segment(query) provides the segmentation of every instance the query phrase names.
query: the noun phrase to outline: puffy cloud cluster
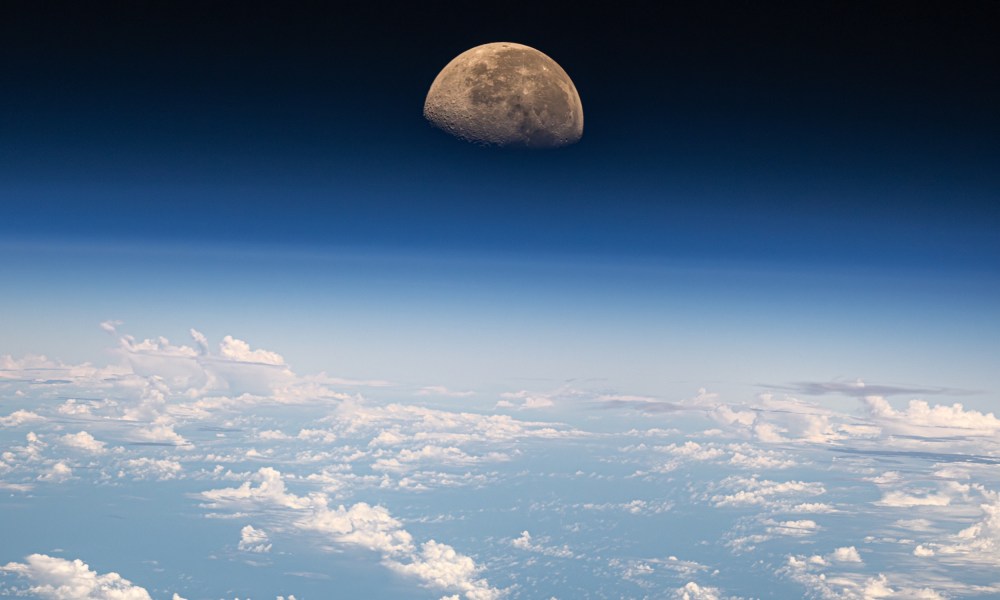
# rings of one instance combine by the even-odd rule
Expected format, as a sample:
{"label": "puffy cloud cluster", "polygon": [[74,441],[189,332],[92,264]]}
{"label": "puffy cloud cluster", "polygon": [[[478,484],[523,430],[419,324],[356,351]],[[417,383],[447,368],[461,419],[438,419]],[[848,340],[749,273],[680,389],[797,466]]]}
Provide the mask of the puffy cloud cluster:
{"label": "puffy cloud cluster", "polygon": [[973,410],[966,410],[960,402],[950,406],[942,405],[932,405],[922,400],[911,400],[905,410],[896,410],[882,396],[866,396],[863,401],[869,415],[883,426],[895,432],[915,435],[994,436],[1000,432],[1000,420],[992,413],[984,413]]}
{"label": "puffy cloud cluster", "polygon": [[467,600],[493,600],[500,597],[500,592],[479,575],[480,569],[471,558],[458,552],[451,546],[431,540],[417,547],[411,534],[383,507],[360,502],[348,507],[341,505],[331,509],[328,497],[322,493],[312,493],[307,496],[300,496],[288,491],[281,473],[269,466],[259,470],[253,481],[247,481],[238,487],[205,491],[201,494],[210,508],[234,508],[242,510],[258,510],[273,517],[276,509],[286,509],[278,513],[286,524],[296,529],[321,533],[337,544],[354,546],[379,553],[387,566],[395,571],[414,577],[427,586],[463,594]]}
{"label": "puffy cloud cluster", "polygon": [[456,447],[445,447],[433,445],[425,445],[417,449],[402,448],[395,456],[376,460],[372,465],[373,470],[401,472],[409,470],[421,464],[428,464],[447,467],[461,467],[473,465],[485,461],[504,461],[510,459],[507,455],[494,452],[479,456],[471,455]]}
{"label": "puffy cloud cluster", "polygon": [[384,406],[365,405],[358,402],[342,402],[336,408],[336,414],[327,420],[341,427],[348,433],[356,434],[365,430],[375,432],[381,445],[397,445],[407,443],[432,441],[436,444],[502,443],[532,438],[541,439],[557,439],[584,436],[583,432],[554,423],[520,420],[507,415],[447,411],[417,405],[391,404]]}
{"label": "puffy cloud cluster", "polygon": [[[953,481],[944,481],[939,486],[939,490],[935,492],[925,490],[915,491],[909,491],[905,489],[890,489],[884,492],[882,498],[875,503],[879,506],[897,508],[932,507],[945,507],[950,505],[955,498],[967,498],[971,488],[968,484],[964,484]],[[876,483],[881,481],[884,488],[898,483],[898,479],[893,472],[888,472],[876,479]]]}
{"label": "puffy cloud cluster", "polygon": [[811,535],[819,529],[819,525],[815,521],[806,519],[807,520],[792,520],[779,522],[769,521],[764,522],[768,524],[767,531],[770,534],[797,537],[802,537]]}
{"label": "puffy cloud cluster", "polygon": [[25,424],[45,421],[45,418],[31,411],[20,409],[22,410],[17,410],[6,416],[0,418],[0,426],[5,427],[17,427]]}
{"label": "puffy cloud cluster", "polygon": [[[697,442],[689,440],[685,442],[653,447],[656,452],[666,454],[671,457],[667,461],[653,465],[652,471],[660,473],[668,473],[687,463],[705,462],[729,466],[754,471],[769,469],[787,469],[797,465],[786,453],[776,450],[763,448],[747,443],[733,443]],[[645,445],[626,448],[626,450],[645,449]]]}
{"label": "puffy cloud cluster", "polygon": [[[387,382],[296,376],[281,355],[227,335],[218,345],[192,329],[192,343],[176,344],[167,339],[120,337],[118,366],[65,365],[42,357],[0,358],[0,382],[15,404],[0,419],[0,433],[20,437],[31,427],[23,445],[8,444],[0,457],[0,490],[24,493],[54,483],[91,478],[121,486],[127,480],[236,481],[200,494],[206,507],[226,511],[211,516],[262,519],[242,528],[237,546],[244,553],[267,553],[273,548],[269,534],[296,535],[371,552],[387,567],[453,598],[492,599],[503,595],[486,580],[480,559],[433,539],[418,540],[387,507],[357,501],[367,490],[425,490],[453,486],[486,486],[518,472],[536,478],[573,479],[572,492],[589,495],[556,501],[539,510],[600,510],[565,526],[613,531],[616,521],[667,513],[690,500],[734,523],[721,539],[735,551],[763,541],[800,547],[814,546],[842,533],[834,528],[851,519],[823,519],[814,515],[838,512],[859,516],[851,534],[886,514],[890,523],[904,512],[931,518],[901,539],[867,530],[808,555],[790,557],[785,572],[819,598],[936,597],[923,582],[894,573],[877,574],[864,563],[882,564],[879,543],[902,549],[900,562],[997,566],[1000,553],[1000,499],[975,484],[995,463],[995,452],[978,451],[996,443],[1000,422],[994,414],[914,400],[898,409],[879,396],[858,394],[866,413],[847,415],[817,404],[763,394],[746,404],[725,404],[704,389],[693,398],[672,402],[622,394],[589,396],[605,406],[641,410],[654,427],[643,431],[588,433],[565,424],[515,418],[512,414],[481,414],[482,403],[469,403],[465,412],[401,403],[382,405],[339,392],[331,386],[386,386]],[[720,590],[698,583],[701,572],[672,559],[631,559],[625,578],[653,594],[690,598],[718,598]],[[82,586],[62,597],[63,583],[34,578],[34,563],[63,560],[34,554],[23,563],[10,563],[4,570],[31,580],[39,597],[128,598],[128,582]],[[587,472],[526,461],[506,471],[495,464],[520,460],[540,445],[586,440]],[[521,410],[554,408],[583,393],[565,387],[551,392],[515,391],[501,395],[497,408]],[[565,545],[527,532],[505,540],[509,548],[562,560],[577,556]],[[855,484],[828,489],[818,481],[778,481],[764,470],[811,468]],[[106,581],[77,560],[52,563],[76,579]],[[408,392],[420,397],[466,397],[472,393],[431,386]],[[290,421],[282,404],[301,403],[307,420]],[[912,460],[938,462],[915,482]],[[700,472],[740,472],[754,476],[707,480]],[[677,416],[676,426],[698,419],[695,435],[664,424]],[[637,446],[617,447],[622,437],[644,437]],[[35,391],[30,404],[17,405],[20,391]],[[290,466],[256,470],[262,459]],[[844,545],[873,532],[865,547]],[[632,468],[643,468],[644,481],[628,477]],[[472,519],[469,513],[425,518]],[[293,493],[299,484],[322,492]],[[653,487],[669,477],[679,485]],[[900,452],[906,443],[922,452]],[[114,448],[118,438],[134,443]],[[935,590],[955,591],[931,581]],[[572,546],[585,554],[584,540]],[[105,328],[118,337],[116,323]],[[795,479],[818,479],[796,472]]]}
{"label": "puffy cloud cluster", "polygon": [[362,501],[346,508],[342,505],[329,509],[325,496],[318,495],[313,497],[313,505],[309,513],[293,522],[296,526],[304,530],[312,530],[328,534],[335,541],[342,544],[354,545],[370,550],[378,551],[387,556],[406,555],[412,553],[414,546],[411,534],[403,528],[402,523],[392,517],[388,510],[381,506],[372,506]]}
{"label": "puffy cloud cluster", "polygon": [[[370,463],[370,468],[381,476],[380,486],[420,491],[441,487],[480,484],[493,475],[481,470],[481,466],[509,461],[520,453],[518,446],[529,440],[552,440],[584,437],[584,433],[561,424],[523,420],[508,415],[450,411],[415,405],[394,404],[382,405],[369,404],[354,399],[337,404],[323,422],[329,425],[332,440],[368,439],[367,446],[344,460]],[[267,437],[279,437],[285,434],[268,432]]]}
{"label": "puffy cloud cluster", "polygon": [[678,600],[718,600],[721,598],[719,589],[714,587],[703,586],[693,582],[689,582],[682,587],[674,590],[674,597]]}
{"label": "puffy cloud cluster", "polygon": [[857,549],[853,545],[848,547],[841,547],[834,550],[831,554],[829,558],[835,562],[848,563],[861,563],[863,562]]}
{"label": "puffy cloud cluster", "polygon": [[95,439],[91,434],[85,431],[81,431],[75,434],[68,434],[64,435],[59,438],[61,442],[68,447],[93,454],[102,454],[106,452],[106,443]]}
{"label": "puffy cloud cluster", "polygon": [[545,545],[544,542],[548,541],[547,539],[539,540],[534,540],[529,532],[530,531],[524,530],[519,537],[511,541],[511,546],[525,551],[537,553],[552,557],[565,558],[572,558],[575,554],[565,545],[558,547]]}
{"label": "puffy cloud cluster", "polygon": [[245,552],[258,553],[265,553],[270,552],[272,545],[266,532],[249,525],[245,525],[241,530],[241,538],[238,544],[238,549]]}
{"label": "puffy cloud cluster", "polygon": [[[266,365],[285,366],[284,357],[274,352],[262,349],[251,349],[250,345],[246,342],[227,335],[220,344],[219,356],[225,359],[236,362],[254,363]],[[192,329],[191,334],[203,348],[207,348],[207,341],[201,333]]]}
{"label": "puffy cloud cluster", "polygon": [[[755,549],[756,545],[779,538],[805,538],[813,535],[823,528],[815,521],[808,519],[778,521],[770,518],[763,518],[759,516],[755,520],[763,527],[758,532],[749,535],[733,537],[725,544],[736,552],[751,551]],[[824,559],[819,556],[812,557],[813,562],[825,563]]]}
{"label": "puffy cloud cluster", "polygon": [[419,553],[410,554],[408,562],[400,562],[391,558],[386,563],[390,568],[405,575],[413,576],[430,587],[461,592],[467,600],[495,600],[501,597],[501,592],[489,586],[485,580],[479,578],[479,569],[472,558],[458,553],[451,546],[431,540],[422,544]]}
{"label": "puffy cloud cluster", "polygon": [[[8,356],[0,357],[0,381],[17,387],[14,396],[32,388],[43,399],[54,386],[81,395],[63,400],[46,414],[44,402],[0,416],[0,427],[7,428],[48,423],[53,415],[62,423],[67,419],[86,419],[90,424],[87,431],[67,433],[56,438],[62,448],[97,456],[108,454],[112,449],[101,438],[104,431],[113,428],[126,430],[118,435],[138,445],[177,446],[192,449],[192,444],[179,429],[192,420],[211,418],[216,412],[253,402],[280,403],[314,401],[335,396],[334,392],[315,382],[293,374],[280,354],[252,347],[246,342],[228,335],[213,349],[204,335],[191,329],[193,344],[176,344],[163,337],[140,339],[118,333],[119,322],[109,321],[100,326],[118,339],[118,363],[99,369],[88,364],[68,365],[39,356],[14,359]],[[123,464],[123,471],[154,479],[171,478],[169,464]],[[71,463],[58,456],[38,478],[44,481],[64,481],[72,474]],[[39,459],[44,444],[36,443],[25,447],[18,457],[22,465]],[[101,400],[85,399],[86,395],[101,395]],[[125,452],[125,448],[114,448],[115,455]]]}
{"label": "puffy cloud cluster", "polygon": [[[238,488],[224,488],[202,492],[201,496],[208,501],[210,507],[241,506],[252,509],[255,505],[271,505],[294,509],[306,509],[313,505],[314,501],[312,497],[303,498],[287,492],[284,480],[280,472],[270,467],[263,467],[258,470],[252,481],[244,481]],[[255,481],[258,485],[254,486]]]}
{"label": "puffy cloud cluster", "polygon": [[163,337],[139,340],[127,335],[120,337],[120,352],[136,375],[160,378],[172,391],[194,397],[204,396],[219,391],[234,395],[246,393],[267,395],[282,387],[292,384],[295,378],[280,354],[262,349],[253,349],[247,342],[228,336],[224,337],[216,352],[212,352],[205,335],[193,329],[189,332],[196,346],[178,345]]}
{"label": "puffy cloud cluster", "polygon": [[[878,440],[882,443],[901,444],[903,440],[892,438],[894,434],[930,439],[948,436],[955,438],[995,438],[1000,429],[1000,420],[995,414],[966,409],[960,402],[951,405],[931,404],[924,400],[911,399],[905,408],[896,409],[881,395],[871,395],[871,390],[890,389],[885,386],[870,386],[866,389],[863,385],[856,390],[869,389],[867,394],[851,394],[859,397],[868,417],[863,419],[789,396],[779,397],[767,392],[758,395],[754,402],[742,404],[721,403],[714,394],[700,393],[697,399],[670,404],[652,400],[632,398],[626,401],[615,396],[612,406],[637,407],[648,412],[702,411],[731,434],[768,444],[791,444],[796,443],[835,444],[863,440]],[[690,459],[697,460],[697,455],[690,455]]]}
{"label": "puffy cloud cluster", "polygon": [[63,461],[60,461],[53,464],[44,472],[37,477],[41,481],[55,482],[57,483],[66,481],[73,477],[73,469]]}
{"label": "puffy cloud cluster", "polygon": [[812,496],[823,495],[826,491],[825,487],[817,482],[791,481],[778,482],[770,480],[762,480],[755,477],[731,477],[723,480],[722,485],[729,488],[735,488],[736,492],[729,494],[719,494],[712,496],[711,500],[716,507],[727,507],[752,505],[763,506],[775,506],[779,501],[789,497]]}
{"label": "puffy cloud cluster", "polygon": [[61,386],[83,384],[104,378],[112,378],[121,372],[120,368],[114,367],[97,368],[88,363],[73,365],[50,359],[42,355],[28,355],[19,359],[14,358],[9,355],[0,355],[0,381],[21,381],[41,385],[57,385]]}
{"label": "puffy cloud cluster", "polygon": [[183,467],[180,462],[170,459],[157,459],[146,457],[124,460],[117,476],[122,477],[128,475],[140,479],[152,479],[162,481],[180,478],[183,473]]}
{"label": "puffy cloud cluster", "polygon": [[786,565],[778,570],[778,574],[797,582],[807,589],[809,596],[833,600],[875,600],[885,598],[916,600],[944,600],[945,597],[930,587],[920,587],[891,583],[890,576],[880,573],[874,576],[850,572],[840,572],[832,574],[823,571],[831,565],[822,557],[818,556],[807,557],[799,556],[789,556]]}
{"label": "puffy cloud cluster", "polygon": [[100,574],[78,559],[73,561],[41,554],[32,554],[27,556],[24,563],[11,562],[1,567],[0,570],[18,575],[31,581],[30,586],[24,591],[36,597],[54,600],[151,600],[150,594],[142,587],[135,585],[115,572]]}
{"label": "puffy cloud cluster", "polygon": [[927,542],[914,548],[913,555],[920,557],[937,556],[939,560],[952,563],[1000,566],[1000,493],[977,486],[977,490],[981,495],[982,501],[979,505],[981,515],[979,520],[941,542]]}
{"label": "puffy cloud cluster", "polygon": [[803,443],[826,444],[854,438],[866,438],[878,436],[880,428],[852,423],[847,415],[839,414],[825,407],[791,397],[778,398],[769,393],[761,393],[751,405],[737,406],[717,404],[709,414],[715,421],[731,430],[764,443]]}
{"label": "puffy cloud cluster", "polygon": [[145,427],[134,430],[130,436],[133,441],[160,444],[166,444],[178,446],[186,446],[190,444],[182,435],[175,431],[175,424],[171,422],[171,419],[166,417],[158,417],[154,422]]}
{"label": "puffy cloud cluster", "polygon": [[943,492],[922,494],[910,494],[903,491],[893,490],[884,494],[877,504],[881,506],[900,508],[908,508],[924,506],[939,507],[946,506],[950,504],[952,500],[951,496]]}

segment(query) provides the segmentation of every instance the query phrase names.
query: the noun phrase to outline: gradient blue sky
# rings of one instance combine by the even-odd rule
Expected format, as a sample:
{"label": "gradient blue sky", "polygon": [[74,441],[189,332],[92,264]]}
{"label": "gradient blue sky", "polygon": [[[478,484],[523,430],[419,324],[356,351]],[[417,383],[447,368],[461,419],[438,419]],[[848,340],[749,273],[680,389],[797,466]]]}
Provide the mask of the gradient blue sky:
{"label": "gradient blue sky", "polygon": [[[129,598],[334,597],[457,599],[622,597],[937,598],[995,596],[1000,536],[1000,421],[995,417],[1000,380],[1000,4],[871,3],[532,4],[530,8],[442,3],[347,8],[319,2],[15,3],[0,9],[0,594],[75,600],[45,582],[107,599],[99,574],[122,573]],[[540,49],[565,67],[583,97],[584,139],[558,151],[512,152],[471,146],[430,127],[420,113],[429,83],[451,57],[492,40],[520,42]]]}
{"label": "gradient blue sky", "polygon": [[[653,19],[640,7],[607,14],[542,7],[535,19],[466,11],[460,21],[403,12],[384,20],[378,8],[341,13],[303,5],[285,9],[264,4],[48,10],[23,4],[5,24],[9,84],[4,86],[0,168],[4,350],[57,353],[78,360],[101,346],[95,322],[120,318],[140,332],[231,331],[265,344],[279,341],[296,366],[345,369],[350,375],[409,377],[617,377],[653,387],[663,380],[711,378],[746,382],[782,378],[771,365],[801,369],[803,378],[877,376],[981,389],[995,385],[985,367],[998,350],[996,295],[1000,262],[996,53],[985,17],[918,6],[896,21],[891,8],[713,6],[672,9]],[[461,144],[428,127],[419,116],[423,94],[439,68],[456,52],[494,37],[538,45],[570,72],[584,99],[587,132],[581,144],[556,152],[500,152]]]}

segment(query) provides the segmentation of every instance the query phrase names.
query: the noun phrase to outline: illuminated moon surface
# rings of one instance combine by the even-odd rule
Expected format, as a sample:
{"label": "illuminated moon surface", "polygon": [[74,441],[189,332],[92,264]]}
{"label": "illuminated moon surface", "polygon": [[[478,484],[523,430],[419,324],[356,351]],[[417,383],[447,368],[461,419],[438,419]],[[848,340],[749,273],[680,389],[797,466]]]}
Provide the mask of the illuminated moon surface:
{"label": "illuminated moon surface", "polygon": [[583,131],[583,113],[581,99],[570,77],[553,59],[533,48],[512,42],[497,42],[475,47],[461,54],[448,63],[435,79],[428,93],[424,107],[424,115],[431,124],[461,139],[483,145],[540,148],[551,148],[573,144],[581,138]]}

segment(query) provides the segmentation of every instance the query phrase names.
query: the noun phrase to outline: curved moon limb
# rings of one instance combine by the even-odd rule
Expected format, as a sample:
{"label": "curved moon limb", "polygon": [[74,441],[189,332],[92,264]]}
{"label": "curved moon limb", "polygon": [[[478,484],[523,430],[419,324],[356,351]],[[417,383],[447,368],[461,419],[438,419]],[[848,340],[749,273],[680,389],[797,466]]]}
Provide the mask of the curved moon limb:
{"label": "curved moon limb", "polygon": [[461,139],[482,145],[539,148],[559,147],[574,143],[581,138],[583,130],[583,112],[580,97],[572,81],[564,70],[550,57],[532,47],[510,42],[498,42],[478,46],[464,52],[447,64],[432,83],[424,104],[424,116],[433,125]]}

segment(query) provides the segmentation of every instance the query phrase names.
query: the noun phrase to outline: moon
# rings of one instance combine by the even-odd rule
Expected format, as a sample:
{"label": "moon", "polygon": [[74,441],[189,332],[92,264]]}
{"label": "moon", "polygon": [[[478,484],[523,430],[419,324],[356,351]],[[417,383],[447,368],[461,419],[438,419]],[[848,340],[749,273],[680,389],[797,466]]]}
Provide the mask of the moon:
{"label": "moon", "polygon": [[550,148],[573,144],[581,138],[583,131],[583,111],[580,97],[570,77],[554,60],[534,48],[511,42],[496,42],[478,46],[463,52],[446,65],[432,83],[424,104],[424,116],[434,126],[463,140],[487,146]]}

